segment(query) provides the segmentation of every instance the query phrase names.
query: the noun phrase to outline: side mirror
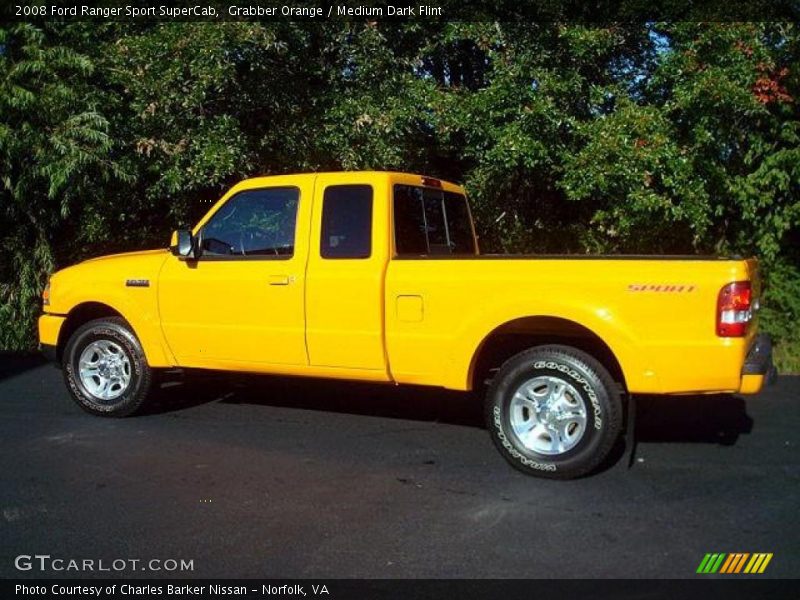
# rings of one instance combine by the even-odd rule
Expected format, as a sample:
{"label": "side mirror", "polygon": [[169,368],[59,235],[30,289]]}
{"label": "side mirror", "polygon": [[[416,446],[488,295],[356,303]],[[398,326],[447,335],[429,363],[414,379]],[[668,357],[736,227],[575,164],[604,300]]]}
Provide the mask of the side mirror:
{"label": "side mirror", "polygon": [[172,242],[170,247],[171,253],[181,259],[196,259],[198,254],[196,246],[196,241],[189,230],[176,230],[172,236]]}

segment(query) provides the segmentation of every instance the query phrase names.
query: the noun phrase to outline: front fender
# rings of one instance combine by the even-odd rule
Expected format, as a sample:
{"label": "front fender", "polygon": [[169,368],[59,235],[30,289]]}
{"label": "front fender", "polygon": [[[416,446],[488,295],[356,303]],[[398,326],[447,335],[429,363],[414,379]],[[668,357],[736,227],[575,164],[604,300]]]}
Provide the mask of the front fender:
{"label": "front fender", "polygon": [[[176,362],[166,343],[160,326],[157,290],[158,276],[166,254],[162,251],[107,257],[85,262],[55,273],[51,278],[50,305],[47,309],[48,313],[67,316],[88,303],[103,305],[120,314],[132,327],[142,346],[149,365],[153,367],[173,367]],[[138,285],[129,284],[134,279]]]}
{"label": "front fender", "polygon": [[65,313],[67,317],[81,306],[90,303],[104,305],[121,315],[130,325],[141,344],[148,363],[151,367],[160,368],[176,366],[176,362],[164,340],[158,320],[158,314],[148,307],[146,302],[142,302],[137,299],[127,298],[123,294],[101,293],[96,288],[91,295],[76,296],[70,304],[71,308]]}

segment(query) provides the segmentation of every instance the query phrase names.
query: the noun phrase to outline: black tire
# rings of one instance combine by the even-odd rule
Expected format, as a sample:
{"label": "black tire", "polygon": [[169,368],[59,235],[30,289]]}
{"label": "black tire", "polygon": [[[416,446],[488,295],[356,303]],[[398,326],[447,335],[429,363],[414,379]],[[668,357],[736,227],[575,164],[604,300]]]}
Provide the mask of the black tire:
{"label": "black tire", "polygon": [[[140,343],[127,322],[118,316],[98,319],[88,322],[76,330],[67,341],[62,359],[63,374],[69,391],[77,404],[85,411],[95,415],[114,417],[124,417],[134,414],[144,406],[153,381],[153,371],[148,365]],[[126,386],[118,384],[118,389],[122,390],[117,397],[106,401],[92,393],[79,376],[79,362],[82,354],[89,346],[98,341],[108,341],[124,355],[121,360],[127,359],[126,373],[129,373],[129,381]]]}
{"label": "black tire", "polygon": [[[495,444],[506,460],[517,469],[531,475],[556,479],[572,479],[591,473],[607,456],[620,436],[623,422],[623,410],[620,390],[606,369],[594,358],[582,351],[568,346],[548,345],[533,348],[516,355],[503,364],[491,384],[486,396],[485,415],[488,429]],[[586,414],[582,434],[578,435],[580,427],[574,423],[565,426],[573,428],[573,446],[559,453],[560,448],[545,450],[557,452],[553,454],[539,452],[524,443],[512,427],[512,399],[522,385],[532,381],[543,381],[544,389],[561,381],[568,385],[568,401],[578,409],[582,405]],[[514,423],[528,426],[525,417],[532,418],[531,427],[539,423],[539,415],[552,413],[529,412],[528,405],[518,399],[514,405]],[[543,424],[537,441],[540,445],[554,438]],[[568,431],[555,439],[569,436]]]}

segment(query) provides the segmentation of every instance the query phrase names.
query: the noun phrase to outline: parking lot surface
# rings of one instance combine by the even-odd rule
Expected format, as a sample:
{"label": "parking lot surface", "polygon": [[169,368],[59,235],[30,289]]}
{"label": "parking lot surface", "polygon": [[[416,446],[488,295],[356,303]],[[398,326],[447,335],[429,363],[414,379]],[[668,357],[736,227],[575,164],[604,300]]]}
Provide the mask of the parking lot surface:
{"label": "parking lot surface", "polygon": [[244,577],[469,578],[692,577],[706,552],[774,552],[774,557],[762,577],[794,577],[800,573],[800,459],[800,377],[785,377],[761,396],[640,398],[636,453],[631,468],[623,446],[604,470],[588,478],[564,482],[536,479],[514,471],[496,452],[482,424],[480,402],[470,395],[416,387],[400,388],[339,382],[189,373],[166,382],[149,414],[127,419],[104,419],[86,415],[70,400],[58,370],[32,357],[0,356],[0,502],[1,506],[0,577],[89,576],[93,573],[17,571],[15,556],[40,553],[67,559],[191,559],[192,572],[125,571],[124,577]]}

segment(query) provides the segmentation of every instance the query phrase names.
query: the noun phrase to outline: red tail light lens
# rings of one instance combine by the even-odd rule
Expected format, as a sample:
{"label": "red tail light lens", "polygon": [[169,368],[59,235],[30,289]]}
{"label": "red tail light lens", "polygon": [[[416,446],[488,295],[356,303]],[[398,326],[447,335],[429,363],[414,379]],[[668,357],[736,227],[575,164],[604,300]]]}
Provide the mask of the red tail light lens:
{"label": "red tail light lens", "polygon": [[752,293],[750,281],[739,281],[728,284],[721,289],[718,296],[717,308],[716,331],[719,337],[742,337],[746,335],[747,327],[752,318]]}

